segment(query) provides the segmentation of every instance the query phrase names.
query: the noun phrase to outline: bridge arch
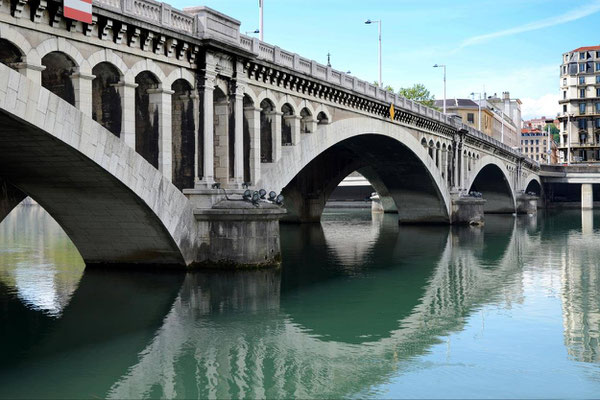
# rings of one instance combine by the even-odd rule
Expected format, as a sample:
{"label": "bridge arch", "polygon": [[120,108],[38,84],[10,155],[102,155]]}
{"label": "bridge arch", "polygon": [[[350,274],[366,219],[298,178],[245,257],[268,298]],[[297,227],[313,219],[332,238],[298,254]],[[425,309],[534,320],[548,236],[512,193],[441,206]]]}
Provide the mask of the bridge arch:
{"label": "bridge arch", "polygon": [[13,43],[7,40],[0,38],[0,63],[7,65],[16,70],[16,64],[22,62],[24,58],[24,56],[20,48]]}
{"label": "bridge arch", "polygon": [[60,52],[65,54],[71,58],[80,73],[87,74],[91,74],[91,68],[89,64],[77,48],[74,47],[70,42],[63,38],[59,37],[60,38],[51,38],[46,40],[38,45],[35,50],[35,56],[40,58],[35,60],[30,61],[41,64],[43,58],[50,53],[55,52]]}
{"label": "bridge arch", "polygon": [[18,48],[21,52],[23,57],[23,61],[33,61],[28,58],[32,50],[32,47],[30,43],[21,33],[14,29],[9,25],[5,23],[0,22],[0,39],[4,39],[11,43]]}
{"label": "bridge arch", "polygon": [[487,155],[480,159],[475,168],[471,169],[466,187],[469,192],[474,191],[481,192],[486,201],[484,208],[484,213],[514,213],[516,210],[515,191],[510,178],[506,172],[506,166],[494,157]]}
{"label": "bridge arch", "polygon": [[140,263],[189,265],[195,261],[198,247],[195,219],[187,198],[158,171],[118,138],[87,116],[55,95],[4,65],[0,65],[0,75],[9,77],[0,81],[0,98],[16,98],[15,102],[0,102],[0,124],[4,127],[0,132],[0,176],[41,204],[63,228],[78,249],[87,264],[136,264]]}
{"label": "bridge arch", "polygon": [[121,78],[123,78],[127,73],[129,69],[120,57],[115,54],[112,50],[108,49],[105,49],[97,51],[88,57],[87,61],[93,74],[94,67],[101,63],[108,63],[115,67],[119,72]]}
{"label": "bridge arch", "polygon": [[[282,191],[286,197],[286,207],[290,213],[290,219],[300,221],[317,221],[330,193],[340,181],[352,171],[370,166],[371,174],[370,178],[378,181],[387,191],[394,200],[398,209],[400,222],[409,222],[449,223],[450,198],[447,185],[433,159],[429,157],[428,152],[407,128],[390,124],[385,121],[361,117],[336,121],[330,125],[327,135],[306,135],[298,146],[292,146],[286,157],[268,168],[264,168],[259,185],[268,190]],[[299,203],[300,199],[306,200]]]}
{"label": "bridge arch", "polygon": [[165,79],[163,83],[164,88],[171,87],[175,82],[179,80],[183,80],[187,82],[191,88],[196,88],[196,83],[195,85],[196,80],[195,76],[187,69],[183,68],[179,68],[172,71]]}
{"label": "bridge arch", "polygon": [[145,59],[137,62],[127,71],[125,76],[125,80],[129,82],[133,81],[139,74],[145,71],[151,72],[157,79],[159,84],[163,84],[166,80],[166,76],[162,70],[153,60],[149,59]]}
{"label": "bridge arch", "polygon": [[543,186],[538,176],[534,174],[529,174],[525,180],[524,179],[523,191],[526,193],[532,192],[536,194],[537,196],[541,196],[543,193]]}

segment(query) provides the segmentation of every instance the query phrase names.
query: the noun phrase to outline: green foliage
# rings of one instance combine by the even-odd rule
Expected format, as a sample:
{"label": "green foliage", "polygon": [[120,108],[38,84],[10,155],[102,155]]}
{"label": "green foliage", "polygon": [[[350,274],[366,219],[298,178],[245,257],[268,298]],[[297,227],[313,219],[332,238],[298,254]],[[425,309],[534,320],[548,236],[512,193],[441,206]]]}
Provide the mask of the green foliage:
{"label": "green foliage", "polygon": [[411,100],[415,101],[432,108],[438,109],[434,106],[435,98],[426,87],[422,84],[418,83],[409,88],[401,88],[398,92],[399,95]]}
{"label": "green foliage", "polygon": [[[546,126],[550,127],[550,132],[554,137],[554,135],[558,135],[560,132],[559,127],[558,129],[554,123],[551,123]],[[546,131],[549,128],[545,128]]]}

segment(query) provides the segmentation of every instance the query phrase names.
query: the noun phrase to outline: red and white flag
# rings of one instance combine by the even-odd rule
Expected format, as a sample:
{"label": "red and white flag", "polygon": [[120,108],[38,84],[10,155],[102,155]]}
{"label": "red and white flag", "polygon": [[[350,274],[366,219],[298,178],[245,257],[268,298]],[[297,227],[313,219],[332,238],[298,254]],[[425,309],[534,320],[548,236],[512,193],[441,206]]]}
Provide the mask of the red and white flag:
{"label": "red and white flag", "polygon": [[92,24],[92,0],[64,0],[64,17],[84,22],[84,23]]}

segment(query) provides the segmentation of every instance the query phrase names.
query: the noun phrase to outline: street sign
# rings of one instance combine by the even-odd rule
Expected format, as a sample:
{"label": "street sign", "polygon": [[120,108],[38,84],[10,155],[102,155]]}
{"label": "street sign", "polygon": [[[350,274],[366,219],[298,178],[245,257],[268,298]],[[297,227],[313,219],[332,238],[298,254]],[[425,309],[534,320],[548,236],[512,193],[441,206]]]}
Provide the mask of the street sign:
{"label": "street sign", "polygon": [[64,0],[64,17],[90,24],[92,23],[92,0]]}

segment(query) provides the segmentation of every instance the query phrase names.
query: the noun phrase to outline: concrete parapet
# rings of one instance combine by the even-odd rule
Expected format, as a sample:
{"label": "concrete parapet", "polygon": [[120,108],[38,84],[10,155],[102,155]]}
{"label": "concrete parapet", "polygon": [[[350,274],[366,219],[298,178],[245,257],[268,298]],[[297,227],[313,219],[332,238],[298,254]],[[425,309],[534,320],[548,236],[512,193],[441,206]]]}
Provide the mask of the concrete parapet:
{"label": "concrete parapet", "polygon": [[286,210],[274,204],[264,202],[260,202],[256,205],[241,199],[228,199],[219,202],[209,209],[195,209],[194,214],[199,225],[200,253],[198,258],[202,266],[221,268],[254,268],[279,266],[281,261],[279,223],[280,218],[286,214]]}
{"label": "concrete parapet", "polygon": [[452,224],[462,225],[482,225],[484,221],[484,206],[487,201],[481,198],[469,197],[457,197],[452,200]]}

